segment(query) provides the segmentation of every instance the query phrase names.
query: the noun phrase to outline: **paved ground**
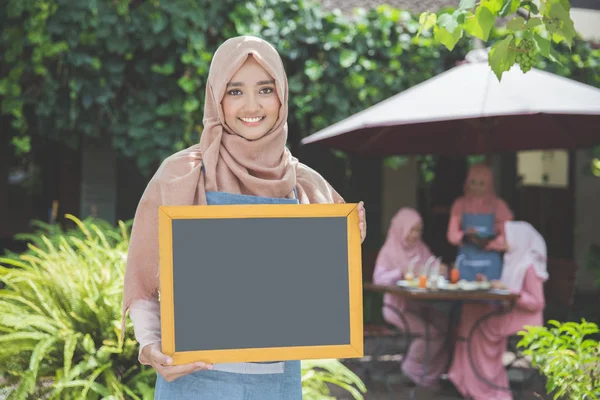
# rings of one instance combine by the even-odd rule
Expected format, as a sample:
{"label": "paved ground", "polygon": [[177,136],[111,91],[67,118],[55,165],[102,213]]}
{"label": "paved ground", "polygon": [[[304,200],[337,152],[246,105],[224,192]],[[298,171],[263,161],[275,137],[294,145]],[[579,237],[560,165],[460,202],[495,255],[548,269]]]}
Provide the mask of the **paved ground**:
{"label": "paved ground", "polygon": [[[382,361],[370,364],[356,360],[345,362],[363,381],[367,387],[366,400],[396,400],[400,399],[413,400],[427,400],[431,399],[444,400],[459,400],[463,398],[449,381],[443,380],[442,390],[438,392],[433,392],[422,389],[413,389],[407,378],[400,373],[400,364],[401,358],[397,356],[384,356]],[[532,385],[526,390],[516,393],[514,400],[542,400],[551,397],[543,396],[545,392],[541,379],[534,377]],[[352,396],[342,388],[334,387],[331,394],[339,400],[353,400]],[[517,381],[518,375],[511,371],[509,375]]]}
{"label": "paved ground", "polygon": [[[382,356],[378,362],[369,364],[369,359],[357,360],[352,360],[344,363],[361,378],[367,387],[367,392],[364,400],[459,400],[463,399],[449,382],[445,380],[442,390],[436,393],[421,389],[414,389],[408,385],[408,380],[400,372],[400,355]],[[544,393],[543,386],[539,378],[533,388],[513,400],[539,400],[549,398],[538,394]],[[331,386],[332,396],[338,400],[355,400],[348,392],[336,386]],[[0,389],[0,400],[5,400],[8,394],[7,390]]]}
{"label": "paved ground", "polygon": [[[367,392],[365,395],[365,400],[459,400],[464,399],[448,384],[444,385],[444,389],[438,393],[434,393],[424,390],[415,390],[415,391],[403,384],[394,384],[388,387],[381,383],[372,382],[362,377],[367,385]],[[354,400],[352,396],[344,390],[338,387],[332,387],[332,395],[338,400]],[[537,400],[546,399],[547,397],[536,395],[535,390],[527,393],[523,396],[519,398],[515,398],[515,400]],[[6,400],[9,391],[0,389],[0,400]],[[543,393],[543,388],[538,383],[537,388],[538,393]]]}
{"label": "paved ground", "polygon": [[[364,395],[366,400],[428,400],[459,400],[464,399],[454,388],[450,383],[445,383],[444,387],[441,391],[436,393],[421,389],[414,390],[406,385],[402,384],[398,384],[387,386],[380,383],[375,383],[366,381],[367,387],[367,393]],[[535,400],[550,399],[550,397],[544,396],[544,388],[540,381],[537,381],[531,390],[524,391],[519,395],[515,396],[513,400]],[[339,400],[353,400],[352,396],[344,390],[339,388],[332,388],[332,395]]]}

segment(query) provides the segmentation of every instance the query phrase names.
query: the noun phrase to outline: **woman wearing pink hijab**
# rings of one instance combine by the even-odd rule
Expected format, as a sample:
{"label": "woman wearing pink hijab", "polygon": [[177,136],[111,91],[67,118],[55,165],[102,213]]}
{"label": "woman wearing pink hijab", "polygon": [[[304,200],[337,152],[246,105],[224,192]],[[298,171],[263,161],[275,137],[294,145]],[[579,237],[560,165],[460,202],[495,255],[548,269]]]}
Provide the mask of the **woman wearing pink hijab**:
{"label": "woman wearing pink hijab", "polygon": [[505,222],[513,219],[513,214],[505,202],[496,196],[494,188],[493,173],[489,166],[482,164],[476,164],[469,169],[464,186],[464,195],[456,200],[452,206],[447,234],[448,242],[459,247],[458,256],[460,260],[459,269],[461,279],[473,281],[481,275],[485,276],[488,280],[496,280],[500,278],[502,269],[502,254],[501,256]]}
{"label": "woman wearing pink hijab", "polygon": [[[268,363],[221,363],[210,365],[200,362],[173,366],[173,359],[162,352],[161,343],[159,296],[158,206],[164,205],[292,204],[343,203],[343,199],[323,177],[293,157],[286,147],[288,131],[288,82],[281,58],[273,46],[261,39],[249,35],[228,39],[217,50],[211,63],[206,87],[203,126],[200,142],[167,158],[150,181],[141,199],[134,219],[126,267],[123,298],[123,319],[129,309],[136,338],[140,344],[139,362],[152,366],[157,372],[155,400],[198,400],[229,399],[264,400],[300,400],[302,396],[300,361],[293,360]],[[363,202],[359,206],[359,225],[362,241],[367,233]],[[198,254],[199,265],[210,269],[210,260]],[[210,307],[214,305],[199,302],[198,307]],[[245,335],[243,327],[236,334]]]}
{"label": "woman wearing pink hijab", "polygon": [[[482,320],[474,331],[469,341],[457,342],[451,367],[449,371],[449,378],[463,396],[476,400],[512,400],[512,393],[508,389],[509,383],[502,359],[507,347],[507,338],[527,326],[538,326],[543,324],[543,312],[545,305],[543,285],[548,278],[546,263],[546,245],[544,239],[529,223],[507,221],[505,225],[506,242],[500,246],[505,250],[502,275],[500,281],[492,281],[492,287],[521,294],[513,309],[506,314],[492,317]],[[464,304],[458,329],[458,337],[467,338],[476,322],[486,314],[496,311],[498,306],[483,303],[479,304]],[[485,379],[495,386],[485,383],[481,378]]]}
{"label": "woman wearing pink hijab", "polygon": [[[444,346],[445,342],[445,333],[447,326],[447,317],[437,310],[423,303],[408,301],[401,297],[386,292],[384,296],[383,315],[386,321],[405,331],[409,331],[411,335],[420,335],[411,341],[410,347],[402,364],[402,371],[411,381],[420,386],[432,389],[438,389],[440,377],[447,365],[448,355]],[[391,222],[385,243],[379,253],[374,272],[373,283],[381,285],[395,285],[407,271],[410,264],[418,260],[417,267],[423,268],[426,261],[433,256],[427,245],[421,240],[421,234],[423,227],[422,218],[416,210],[409,208],[401,208]],[[425,369],[424,366],[427,344],[423,338],[426,321],[429,326],[429,359]],[[394,309],[398,311],[404,318],[403,320]],[[419,268],[414,273],[419,274]]]}

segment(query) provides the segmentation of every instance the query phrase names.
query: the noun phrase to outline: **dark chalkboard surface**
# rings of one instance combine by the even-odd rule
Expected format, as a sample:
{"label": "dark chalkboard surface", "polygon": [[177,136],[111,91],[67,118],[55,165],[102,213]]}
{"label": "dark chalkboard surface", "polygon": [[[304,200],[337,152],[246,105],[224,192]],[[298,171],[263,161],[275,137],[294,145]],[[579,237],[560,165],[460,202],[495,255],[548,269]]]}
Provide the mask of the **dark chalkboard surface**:
{"label": "dark chalkboard surface", "polygon": [[356,204],[286,205],[261,205],[162,206],[159,212],[162,346],[164,353],[172,355],[176,364],[198,361],[215,362],[270,361],[317,358],[342,358],[361,357],[363,353],[362,314],[362,283],[360,237]]}

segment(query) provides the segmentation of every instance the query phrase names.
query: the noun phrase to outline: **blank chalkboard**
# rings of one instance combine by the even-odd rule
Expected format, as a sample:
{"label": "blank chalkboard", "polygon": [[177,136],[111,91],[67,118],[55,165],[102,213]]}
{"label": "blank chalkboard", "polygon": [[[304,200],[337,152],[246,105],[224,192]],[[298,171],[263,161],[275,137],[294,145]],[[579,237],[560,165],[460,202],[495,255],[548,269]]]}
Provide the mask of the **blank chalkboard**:
{"label": "blank chalkboard", "polygon": [[173,357],[175,364],[197,361],[214,362],[252,362],[318,358],[350,358],[363,356],[361,247],[356,204],[286,205],[255,205],[164,206],[159,209],[162,350]]}

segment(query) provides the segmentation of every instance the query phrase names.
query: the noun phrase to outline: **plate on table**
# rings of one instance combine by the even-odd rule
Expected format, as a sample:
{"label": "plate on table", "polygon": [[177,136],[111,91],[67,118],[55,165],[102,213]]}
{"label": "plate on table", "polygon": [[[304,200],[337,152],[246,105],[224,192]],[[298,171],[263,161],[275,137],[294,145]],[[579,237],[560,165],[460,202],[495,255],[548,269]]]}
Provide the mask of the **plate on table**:
{"label": "plate on table", "polygon": [[408,286],[407,289],[407,291],[414,292],[427,292],[428,290],[429,289],[419,287],[417,286]]}
{"label": "plate on table", "polygon": [[457,284],[453,283],[448,283],[450,284],[445,285],[443,289],[445,290],[449,290],[454,291],[459,290],[459,288]]}
{"label": "plate on table", "polygon": [[478,283],[479,282],[468,281],[462,280],[457,283],[457,285],[458,289],[467,291],[480,290]]}
{"label": "plate on table", "polygon": [[407,288],[414,287],[418,286],[418,281],[403,280],[399,280],[396,284],[398,286]]}
{"label": "plate on table", "polygon": [[479,289],[483,290],[487,290],[491,288],[491,285],[489,281],[485,281],[483,282],[476,282],[477,285]]}
{"label": "plate on table", "polygon": [[496,288],[488,290],[490,293],[495,294],[506,295],[511,294],[511,291],[506,289],[494,289]]}
{"label": "plate on table", "polygon": [[482,282],[461,280],[457,284],[458,288],[461,290],[470,291],[485,290],[489,290],[491,286],[490,282],[486,281]]}
{"label": "plate on table", "polygon": [[445,290],[454,291],[459,290],[459,288],[457,284],[453,283],[444,283],[444,284],[438,287],[441,290]]}

